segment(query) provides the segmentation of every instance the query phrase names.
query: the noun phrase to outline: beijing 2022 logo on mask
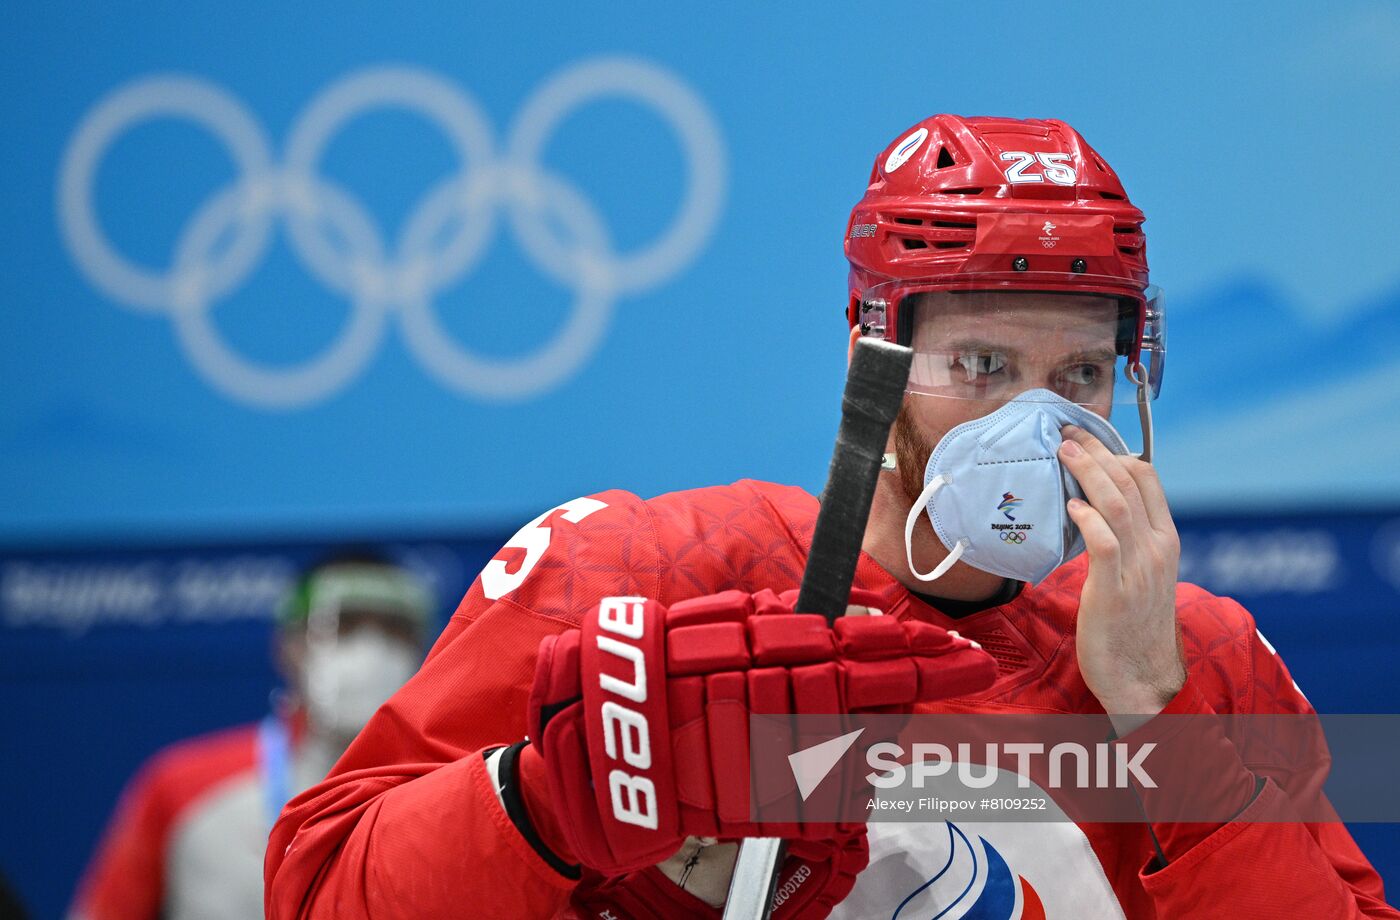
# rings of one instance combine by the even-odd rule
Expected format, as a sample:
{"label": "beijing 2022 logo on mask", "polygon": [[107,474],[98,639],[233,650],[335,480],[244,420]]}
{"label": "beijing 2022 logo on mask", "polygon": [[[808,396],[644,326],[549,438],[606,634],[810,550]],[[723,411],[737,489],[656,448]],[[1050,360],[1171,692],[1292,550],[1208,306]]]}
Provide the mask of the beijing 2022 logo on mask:
{"label": "beijing 2022 logo on mask", "polygon": [[[726,179],[725,156],[718,124],[705,103],[670,71],[638,59],[606,57],[586,61],[553,75],[522,107],[500,149],[478,102],[442,76],[414,68],[372,68],[352,73],[325,89],[294,119],[281,163],[261,126],[240,100],[208,81],[188,76],[150,76],[118,87],[83,116],[67,146],[58,181],[58,223],[74,263],[96,289],[127,308],[163,314],[173,323],[181,349],[200,375],[225,395],[253,406],[288,409],[312,405],[342,390],[368,365],[394,316],[417,363],[446,388],[482,400],[526,399],[559,385],[581,366],[598,346],[617,300],[664,284],[690,263],[712,234],[721,209]],[[643,104],[669,125],[681,149],[688,176],[678,212],[660,237],[632,252],[616,253],[605,221],[579,188],[543,165],[542,152],[558,127],[574,110],[601,97],[619,97]],[[226,147],[238,171],[235,180],[207,198],[179,230],[169,271],[151,271],[118,252],[103,231],[96,211],[96,177],[107,152],[129,131],[155,118],[193,121]],[[514,359],[483,358],[450,339],[434,311],[434,299],[481,262],[503,212],[527,257],[545,274],[574,293],[572,311],[557,334],[532,352]],[[266,255],[279,219],[296,259],[320,283],[349,302],[352,313],[336,341],[300,365],[272,367],[250,360],[223,341],[209,316],[214,304],[243,285]],[[425,192],[392,241],[356,194],[318,174],[323,152],[345,124],[367,111],[405,108],[443,132],[459,162],[458,171]]]}

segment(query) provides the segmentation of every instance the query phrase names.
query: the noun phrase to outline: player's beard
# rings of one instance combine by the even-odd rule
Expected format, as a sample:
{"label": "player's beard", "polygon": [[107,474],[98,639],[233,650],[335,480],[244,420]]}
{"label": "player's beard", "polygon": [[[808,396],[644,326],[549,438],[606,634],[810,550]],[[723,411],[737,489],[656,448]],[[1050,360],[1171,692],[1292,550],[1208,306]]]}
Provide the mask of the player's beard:
{"label": "player's beard", "polygon": [[921,431],[910,410],[910,403],[908,399],[902,404],[894,423],[894,442],[898,475],[907,500],[911,506],[918,498],[924,487],[924,472],[934,446],[931,440]]}

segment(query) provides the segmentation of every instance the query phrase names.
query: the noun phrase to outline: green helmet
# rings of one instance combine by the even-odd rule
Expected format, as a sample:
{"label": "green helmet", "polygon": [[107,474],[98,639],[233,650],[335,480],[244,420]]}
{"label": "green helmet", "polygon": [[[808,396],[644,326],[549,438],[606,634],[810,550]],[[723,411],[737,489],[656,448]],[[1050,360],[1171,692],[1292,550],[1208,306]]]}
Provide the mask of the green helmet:
{"label": "green helmet", "polygon": [[419,576],[387,559],[365,555],[336,557],[308,569],[279,607],[278,624],[280,628],[305,627],[314,611],[325,610],[339,614],[343,612],[364,612],[404,618],[421,635],[427,633],[433,613],[432,597]]}

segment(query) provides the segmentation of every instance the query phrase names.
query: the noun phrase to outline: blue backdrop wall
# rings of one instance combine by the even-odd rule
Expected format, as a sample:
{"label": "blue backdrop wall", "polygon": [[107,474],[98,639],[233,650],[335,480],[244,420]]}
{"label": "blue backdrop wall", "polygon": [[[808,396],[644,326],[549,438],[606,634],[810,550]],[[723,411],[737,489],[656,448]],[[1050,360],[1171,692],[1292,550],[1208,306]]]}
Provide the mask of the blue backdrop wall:
{"label": "blue backdrop wall", "polygon": [[[1187,537],[1184,575],[1246,601],[1320,709],[1393,711],[1400,551],[1400,263],[1394,243],[1400,186],[1390,180],[1400,132],[1400,8],[1389,2],[1214,4],[1190,1],[1156,8],[1090,1],[1040,10],[1013,3],[875,8],[780,3],[738,6],[419,4],[410,9],[311,2],[269,9],[225,4],[29,4],[0,38],[5,185],[0,322],[0,564],[1,865],[42,916],[57,915],[121,781],[158,743],[261,712],[272,677],[265,660],[268,600],[294,567],[340,535],[395,541],[436,577],[446,609],[513,526],[570,496],[616,485],[647,494],[752,475],[817,487],[825,470],[844,360],[842,229],[878,149],[933,111],[1067,118],[1109,159],[1148,216],[1149,258],[1169,301],[1169,371],[1158,407],[1159,465]],[[1361,828],[1370,852],[1400,880],[1393,828]]]}

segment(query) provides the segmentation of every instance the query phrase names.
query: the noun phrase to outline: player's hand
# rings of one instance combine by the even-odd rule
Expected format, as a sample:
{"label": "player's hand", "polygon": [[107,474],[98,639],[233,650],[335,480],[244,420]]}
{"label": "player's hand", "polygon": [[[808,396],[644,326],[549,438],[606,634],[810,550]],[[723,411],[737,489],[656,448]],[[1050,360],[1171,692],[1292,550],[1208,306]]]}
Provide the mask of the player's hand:
{"label": "player's hand", "polygon": [[[738,843],[714,843],[693,838],[667,864],[598,881],[586,880],[572,893],[571,904],[578,916],[590,918],[627,918],[631,920],[720,920],[738,850]],[[852,891],[857,875],[868,866],[869,853],[863,824],[856,832],[837,834],[827,841],[793,841],[788,845],[775,887],[775,906],[771,920],[821,920]]]}
{"label": "player's hand", "polygon": [[[543,760],[551,809],[573,859],[610,876],[660,863],[675,854],[687,836],[733,839],[758,836],[829,840],[840,825],[794,822],[790,811],[784,824],[755,822],[750,804],[749,713],[844,713],[889,708],[905,711],[916,702],[961,696],[987,687],[995,677],[995,661],[971,643],[930,624],[881,616],[843,617],[830,627],[822,616],[793,613],[796,594],[726,592],[666,607],[642,598],[607,598],[573,631],[542,641],[527,715],[531,746]],[[875,596],[852,594],[852,604],[879,605]]]}
{"label": "player's hand", "polygon": [[1083,489],[1088,502],[1072,499],[1067,512],[1083,534],[1090,562],[1080,601],[1077,625],[1077,654],[1083,679],[1109,714],[1155,715],[1176,695],[1186,680],[1175,602],[1180,542],[1155,468],[1136,457],[1115,455],[1094,436],[1074,426],[1065,426],[1059,458]]}

